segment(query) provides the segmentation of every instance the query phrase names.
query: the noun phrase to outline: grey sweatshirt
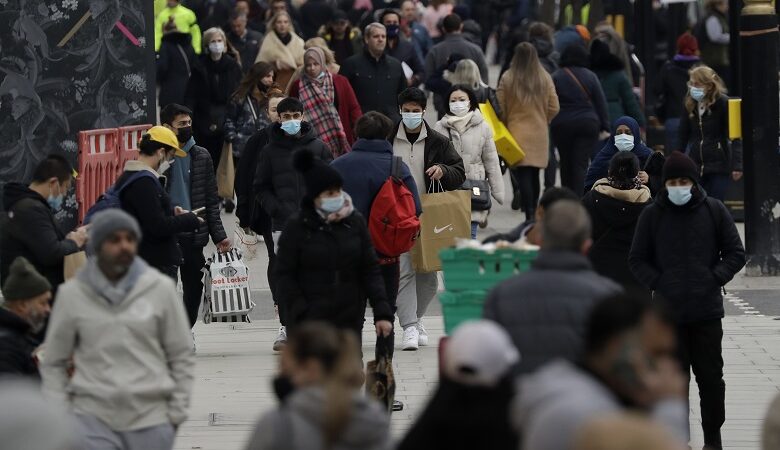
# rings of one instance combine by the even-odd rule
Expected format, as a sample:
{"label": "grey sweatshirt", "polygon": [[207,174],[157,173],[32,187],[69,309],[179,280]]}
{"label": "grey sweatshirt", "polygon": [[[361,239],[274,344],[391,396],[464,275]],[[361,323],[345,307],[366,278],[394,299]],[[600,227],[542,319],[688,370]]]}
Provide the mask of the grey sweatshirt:
{"label": "grey sweatshirt", "polygon": [[[522,448],[537,450],[568,450],[575,447],[575,439],[582,426],[592,419],[606,414],[617,413],[624,409],[617,397],[596,379],[570,362],[558,360],[544,366],[534,373],[521,379],[517,397],[514,402],[511,420],[516,429],[520,430],[523,438]],[[650,412],[651,419],[665,426],[682,441],[687,441],[688,413],[685,402],[681,400],[669,399],[657,403]]]}
{"label": "grey sweatshirt", "polygon": [[[266,414],[260,421],[246,450],[319,450],[324,449],[322,430],[325,404],[325,394],[321,388],[306,388],[293,393],[282,407]],[[389,433],[389,417],[375,401],[355,392],[353,398],[350,420],[346,428],[341,434],[341,439],[332,446],[330,450],[385,450],[390,448]]]}
{"label": "grey sweatshirt", "polygon": [[[99,276],[85,272],[99,270],[94,263],[88,264],[80,275],[61,285],[51,315],[45,342],[45,356],[41,366],[44,393],[67,404],[75,412],[97,417],[115,431],[134,430],[167,423],[178,425],[185,420],[193,379],[192,373],[194,362],[189,322],[182,302],[176,292],[173,282],[138,258],[127,276],[137,277],[136,281],[123,298],[116,298],[117,292],[109,298],[99,293],[93,283]],[[75,366],[73,377],[69,379],[66,370],[71,355]]]}

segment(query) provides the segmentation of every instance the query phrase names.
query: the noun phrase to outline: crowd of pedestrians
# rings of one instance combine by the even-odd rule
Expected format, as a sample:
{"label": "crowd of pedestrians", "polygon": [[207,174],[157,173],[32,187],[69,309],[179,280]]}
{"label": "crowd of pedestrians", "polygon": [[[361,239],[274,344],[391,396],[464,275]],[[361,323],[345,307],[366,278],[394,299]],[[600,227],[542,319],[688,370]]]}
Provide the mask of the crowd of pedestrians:
{"label": "crowd of pedestrians", "polygon": [[[406,219],[417,224],[426,194],[484,187],[495,202],[522,211],[511,230],[487,238],[484,242],[510,241],[540,247],[531,269],[499,284],[486,297],[482,319],[458,327],[441,354],[441,380],[429,404],[397,448],[600,449],[606,430],[627,430],[622,450],[640,435],[657,450],[675,450],[689,441],[687,383],[692,370],[699,386],[706,449],[720,449],[725,410],[722,350],[723,288],[745,264],[744,248],[724,201],[730,181],[742,178],[742,150],[729,141],[726,87],[728,26],[724,0],[710,1],[702,26],[679,37],[675,56],[661,68],[655,115],[666,124],[665,153],[646,145],[647,110],[636,93],[629,46],[610,25],[553,28],[541,22],[515,21],[524,8],[507,8],[506,23],[519,25],[498,46],[506,61],[498,79],[491,79],[484,49],[497,21],[486,18],[483,5],[454,4],[451,0],[353,1],[167,0],[155,19],[159,120],[140,140],[138,159],[128,162],[85,226],[63,233],[55,217],[77,175],[65,157],[50,155],[39,162],[30,181],[5,184],[0,232],[0,373],[40,379],[44,396],[73,412],[79,449],[170,449],[189,405],[195,350],[192,333],[203,297],[204,250],[210,240],[222,254],[233,247],[220,212],[235,213],[240,231],[263,238],[269,257],[267,277],[280,324],[272,349],[280,353],[280,373],[273,383],[281,405],[260,419],[247,449],[390,449],[388,412],[363,394],[362,341],[367,306],[371,307],[379,358],[433,344],[423,321],[439,290],[439,274],[418,268],[410,251],[381,252],[370,224],[378,196],[388,181],[402,185],[409,201]],[[504,176],[505,161],[494,137],[503,124],[526,156]],[[85,250],[87,263],[66,281],[65,260]],[[471,239],[487,224],[490,209],[471,211]],[[482,111],[495,110],[500,124]],[[227,159],[234,172],[222,173]]]}

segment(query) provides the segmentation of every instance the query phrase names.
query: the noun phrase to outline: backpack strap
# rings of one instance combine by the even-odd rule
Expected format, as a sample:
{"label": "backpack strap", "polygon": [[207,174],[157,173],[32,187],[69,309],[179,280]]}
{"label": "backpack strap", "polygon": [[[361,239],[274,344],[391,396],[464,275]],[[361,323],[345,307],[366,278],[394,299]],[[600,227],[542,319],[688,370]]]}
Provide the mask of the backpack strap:
{"label": "backpack strap", "polygon": [[391,177],[401,180],[402,179],[401,170],[402,158],[399,156],[393,156],[391,163]]}
{"label": "backpack strap", "polygon": [[154,180],[156,185],[161,189],[162,187],[159,181],[153,174],[146,170],[140,170],[129,176],[125,182],[119,186],[117,186],[115,191],[117,195],[120,195],[122,191],[136,181],[142,178],[146,177],[150,178]]}

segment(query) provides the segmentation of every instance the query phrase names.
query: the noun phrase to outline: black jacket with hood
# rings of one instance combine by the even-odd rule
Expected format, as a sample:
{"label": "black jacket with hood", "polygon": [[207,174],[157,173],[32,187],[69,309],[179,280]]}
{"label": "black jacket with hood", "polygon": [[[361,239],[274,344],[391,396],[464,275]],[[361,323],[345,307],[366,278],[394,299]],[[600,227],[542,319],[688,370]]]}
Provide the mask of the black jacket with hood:
{"label": "black jacket with hood", "polygon": [[280,124],[271,124],[269,144],[260,153],[255,180],[255,190],[262,206],[272,219],[273,231],[282,231],[289,218],[297,211],[306,191],[304,181],[301,175],[293,166],[293,153],[304,149],[313,153],[315,157],[327,162],[332,161],[332,154],[327,145],[317,137],[311,124],[307,122],[302,122],[299,136],[289,136],[281,128]]}
{"label": "black jacket with hood", "polygon": [[8,276],[10,266],[17,257],[23,256],[32,264],[39,273],[45,277],[56,291],[56,287],[64,282],[64,267],[63,262],[65,256],[79,251],[77,244],[73,241],[65,238],[65,234],[60,228],[45,198],[24,184],[12,182],[4,185],[3,200],[6,210],[0,222],[0,284],[4,284]]}
{"label": "black jacket with hood", "polygon": [[394,315],[387,301],[384,283],[380,273],[377,257],[364,219],[357,210],[339,222],[327,223],[315,209],[310,198],[302,200],[301,211],[292,216],[280,238],[276,258],[277,294],[280,307],[286,308],[288,331],[304,321],[313,320],[325,321],[337,327],[352,329],[359,333],[363,326],[367,298],[373,310],[375,321],[383,320],[394,321]]}
{"label": "black jacket with hood", "polygon": [[723,318],[724,311],[721,287],[728,283],[745,264],[745,251],[732,217],[722,202],[708,197],[698,184],[694,188],[692,200],[681,207],[669,202],[667,191],[663,189],[653,204],[644,209],[638,221],[629,257],[629,265],[636,278],[645,286],[654,291],[654,296],[664,302],[680,323],[697,322]]}
{"label": "black jacket with hood", "polygon": [[[675,59],[668,61],[661,67],[659,75],[660,82],[656,84],[656,94],[658,98],[655,111],[658,118],[663,121],[668,119],[681,118],[684,114],[684,107],[683,102],[688,91],[689,71],[695,66],[701,64],[701,59]],[[677,149],[668,149],[672,151]]]}
{"label": "black jacket with hood", "polygon": [[35,362],[32,355],[39,344],[33,336],[30,325],[23,319],[9,310],[0,307],[0,375],[29,376],[37,378],[40,376]]}
{"label": "black jacket with hood", "polygon": [[680,124],[679,137],[679,143],[684,147],[680,150],[685,151],[685,145],[689,147],[688,153],[691,158],[698,166],[700,175],[711,174],[729,174],[733,171],[742,171],[743,164],[742,157],[742,150],[740,145],[730,145],[728,138],[728,98],[722,94],[715,102],[700,115],[697,107],[690,114],[685,110]]}

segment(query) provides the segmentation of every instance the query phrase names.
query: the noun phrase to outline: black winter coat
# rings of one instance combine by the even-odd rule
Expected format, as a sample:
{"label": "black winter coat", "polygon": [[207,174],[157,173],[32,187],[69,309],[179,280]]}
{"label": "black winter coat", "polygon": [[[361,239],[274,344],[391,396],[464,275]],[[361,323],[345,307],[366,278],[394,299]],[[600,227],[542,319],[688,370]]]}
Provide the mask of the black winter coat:
{"label": "black winter coat", "polygon": [[260,152],[269,144],[271,124],[251,136],[244,147],[244,152],[241,158],[241,163],[236,169],[236,184],[235,188],[237,196],[236,216],[238,217],[241,227],[249,227],[257,233],[263,234],[271,228],[270,217],[260,204],[258,196],[259,191],[255,190],[256,175],[259,171]]}
{"label": "black winter coat", "polygon": [[[202,216],[205,221],[196,232],[184,232],[179,235],[179,241],[196,247],[205,247],[208,243],[210,235],[213,243],[218,243],[227,238],[220,216],[220,198],[218,197],[216,179],[212,160],[208,150],[195,144],[189,151],[190,159],[190,200],[192,211],[205,206],[205,212]],[[166,192],[170,191],[172,169],[169,169],[165,174],[169,181],[166,185]]]}
{"label": "black winter coat", "polygon": [[197,57],[192,47],[190,34],[176,32],[163,35],[160,50],[157,54],[156,64],[157,84],[160,88],[158,102],[161,108],[171,103],[184,104],[186,100],[187,89],[193,68],[197,63]]}
{"label": "black winter coat", "polygon": [[589,120],[599,122],[601,130],[611,131],[606,99],[598,77],[586,67],[570,66],[568,68],[583,87],[582,89],[564,67],[560,68],[552,76],[560,106],[560,110],[551,123],[552,128],[564,123],[579,122],[583,120]]}
{"label": "black winter coat", "polygon": [[8,276],[10,266],[17,257],[25,257],[50,283],[54,289],[64,282],[63,261],[65,256],[80,251],[75,242],[65,238],[65,234],[60,228],[46,200],[27,186],[20,183],[6,183],[3,194],[3,201],[6,211],[0,222],[0,285],[4,284]]}
{"label": "black winter coat", "polygon": [[241,69],[243,73],[247,73],[254,64],[264,37],[263,33],[247,28],[244,38],[238,36],[231,30],[227,32],[227,38],[233,46],[238,52],[240,56]]}
{"label": "black winter coat", "polygon": [[[443,175],[440,181],[445,191],[458,190],[466,180],[463,160],[448,138],[432,129],[425,120],[422,125],[425,126],[427,131],[427,135],[424,146],[424,167],[426,171],[431,167],[438,164],[442,169]],[[399,129],[403,125],[400,123],[396,126],[394,135],[390,139],[391,143],[394,141]],[[425,176],[425,185],[429,186],[431,181],[427,174]]]}
{"label": "black winter coat", "polygon": [[327,224],[310,203],[302,205],[301,211],[290,219],[280,238],[276,261],[277,290],[279,306],[287,310],[287,327],[291,329],[306,320],[322,320],[341,328],[350,328],[360,333],[364,320],[367,297],[374,312],[374,320],[394,321],[394,315],[387,301],[384,283],[380,275],[377,257],[364,218],[356,211],[340,222]]}
{"label": "black winter coat", "polygon": [[5,308],[0,308],[0,375],[27,376],[39,378],[39,372],[32,355],[39,344],[35,339],[32,334],[30,325],[23,319]]}
{"label": "black winter coat", "polygon": [[[190,213],[174,216],[173,207],[167,193],[155,181],[148,177],[142,177],[123,189],[120,195],[121,207],[138,221],[143,236],[138,249],[138,254],[151,266],[164,271],[181,264],[182,254],[177,241],[177,234],[184,232],[196,232],[200,224],[196,214]],[[116,185],[122,185],[133,172],[127,170],[116,180]]]}
{"label": "black winter coat", "polygon": [[[239,65],[230,55],[225,55],[218,61],[214,61],[207,55],[202,55],[193,69],[193,74],[188,87],[186,99],[186,105],[193,110],[193,129],[196,141],[205,141],[209,138],[220,136],[224,133],[224,124],[230,99],[241,81],[242,73]],[[212,148],[208,150],[215,152]]]}
{"label": "black winter coat", "polygon": [[707,197],[700,187],[696,187],[693,198],[684,206],[676,206],[669,201],[667,191],[663,190],[654,203],[646,208],[640,216],[629,256],[629,264],[633,273],[642,284],[654,291],[654,296],[664,302],[676,316],[680,324],[723,318],[724,311],[721,287],[728,283],[745,264],[745,250],[731,215],[722,202]]}
{"label": "black winter coat", "polygon": [[397,104],[397,97],[408,85],[400,61],[383,53],[379,60],[374,59],[368,52],[364,51],[347,59],[341,66],[339,73],[348,79],[353,89],[364,114],[370,111],[379,111],[395,122],[401,119]]}
{"label": "black winter coat", "polygon": [[388,44],[387,50],[387,54],[407,64],[417,78],[415,85],[425,81],[425,69],[423,61],[421,61],[412,43],[399,37],[395,47],[391,49]]}
{"label": "black winter coat", "polygon": [[261,205],[271,217],[274,232],[283,230],[288,219],[297,211],[306,192],[305,184],[301,174],[293,167],[293,153],[304,149],[313,153],[315,157],[327,162],[332,161],[332,155],[329,147],[316,137],[312,124],[303,121],[299,137],[291,137],[282,131],[280,124],[272,124],[269,144],[261,151],[255,179],[255,190],[260,199]]}
{"label": "black winter coat", "polygon": [[592,236],[593,244],[589,252],[589,258],[596,272],[621,284],[627,292],[648,291],[635,277],[628,266],[628,258],[632,243],[637,222],[641,213],[652,201],[641,203],[636,203],[613,197],[595,190],[589,190],[582,200],[585,207],[588,211],[592,222]]}
{"label": "black winter coat", "polygon": [[737,145],[731,146],[728,139],[728,98],[724,94],[700,116],[697,108],[691,113],[683,116],[680,124],[679,141],[682,145],[689,145],[689,155],[699,167],[700,175],[711,174],[729,174],[733,171],[742,171],[742,153],[741,146]]}
{"label": "black winter coat", "polygon": [[[671,60],[666,62],[662,67],[659,74],[660,81],[656,86],[656,94],[659,100],[656,106],[656,114],[659,119],[663,121],[682,117],[684,113],[684,100],[688,90],[689,72],[693,66],[701,64],[701,60]],[[673,151],[677,149],[669,149]]]}

